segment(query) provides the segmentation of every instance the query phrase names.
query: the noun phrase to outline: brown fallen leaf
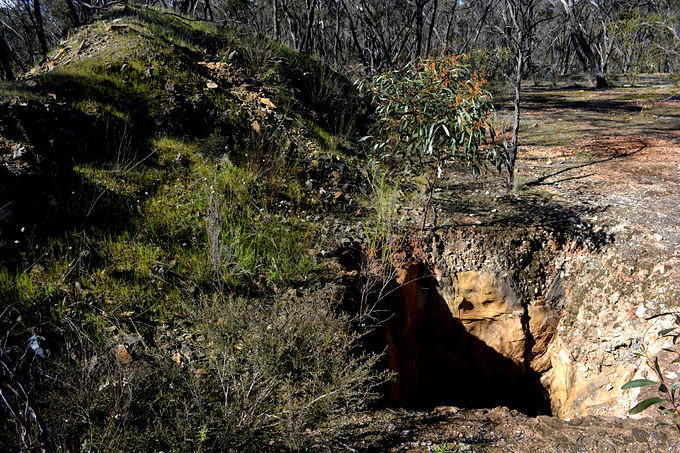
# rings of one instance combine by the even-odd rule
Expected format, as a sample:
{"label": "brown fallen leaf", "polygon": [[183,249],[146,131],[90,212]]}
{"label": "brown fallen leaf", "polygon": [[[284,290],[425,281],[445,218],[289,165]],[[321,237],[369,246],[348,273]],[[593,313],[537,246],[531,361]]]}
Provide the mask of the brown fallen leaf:
{"label": "brown fallen leaf", "polygon": [[251,124],[252,129],[258,134],[261,134],[261,127],[258,121],[253,121]]}

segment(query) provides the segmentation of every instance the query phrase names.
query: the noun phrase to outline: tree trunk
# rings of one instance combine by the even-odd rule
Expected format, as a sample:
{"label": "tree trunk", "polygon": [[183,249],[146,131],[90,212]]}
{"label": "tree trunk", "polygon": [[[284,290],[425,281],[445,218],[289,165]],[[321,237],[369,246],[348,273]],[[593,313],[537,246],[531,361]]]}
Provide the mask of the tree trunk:
{"label": "tree trunk", "polygon": [[210,0],[204,0],[204,19],[207,20],[213,21],[214,20],[214,16],[210,2]]}
{"label": "tree trunk", "polygon": [[69,11],[69,16],[74,27],[78,27],[80,24],[80,19],[77,11],[73,2],[73,0],[66,0],[67,7]]}
{"label": "tree trunk", "polygon": [[0,65],[3,71],[5,79],[9,81],[13,81],[15,79],[11,64],[12,57],[10,49],[5,40],[4,36],[0,35]]}
{"label": "tree trunk", "polygon": [[427,45],[426,50],[426,54],[429,55],[431,51],[432,38],[437,18],[438,10],[439,0],[434,0],[433,10],[428,35]]}
{"label": "tree trunk", "polygon": [[279,31],[278,10],[278,0],[273,0],[273,25],[274,39],[278,41],[280,38]]}
{"label": "tree trunk", "polygon": [[341,4],[346,14],[348,21],[350,29],[351,36],[356,50],[358,52],[364,66],[367,67],[368,63],[365,56],[364,49],[361,45],[358,38],[357,34],[357,30],[351,14],[344,0],[340,0],[340,4]]}
{"label": "tree trunk", "polygon": [[577,56],[583,65],[586,72],[591,74],[595,79],[597,89],[601,89],[608,88],[608,84],[605,76],[598,59],[596,58],[584,36],[578,31],[573,31],[571,35],[572,40]]}
{"label": "tree trunk", "polygon": [[36,25],[36,31],[38,40],[40,45],[41,51],[43,57],[47,56],[48,52],[47,40],[45,34],[43,21],[40,4],[40,0],[33,0],[34,14]]}
{"label": "tree trunk", "polygon": [[425,1],[421,0],[418,0],[416,4],[416,57],[420,58],[422,50],[423,26],[423,12]]}
{"label": "tree trunk", "polygon": [[299,33],[299,21],[297,15],[294,14],[294,11],[291,11],[288,3],[284,0],[279,4],[282,6],[285,18],[288,25],[291,43],[294,48],[298,50],[300,49],[300,39],[298,39]]}
{"label": "tree trunk", "polygon": [[[514,116],[513,129],[510,149],[508,150],[507,163],[506,163],[508,172],[507,179],[508,190],[512,190],[514,188],[515,172],[515,164],[518,152],[518,139],[520,124],[521,85],[522,81],[521,76],[523,68],[524,58],[523,51],[521,47],[518,50],[516,65],[517,65],[517,71],[514,83],[515,94],[514,105]],[[521,34],[517,42],[522,42]]]}
{"label": "tree trunk", "polygon": [[340,6],[336,4],[336,23],[334,40],[333,47],[333,55],[336,66],[341,62],[340,55],[340,39],[341,23]]}
{"label": "tree trunk", "polygon": [[315,14],[318,0],[311,0],[311,4],[309,0],[308,0],[307,4],[308,8],[308,13],[307,22],[304,34],[302,41],[300,50],[304,53],[310,53],[313,48],[312,35],[312,29],[315,18]]}
{"label": "tree trunk", "polygon": [[607,88],[608,86],[603,69],[594,54],[587,39],[584,35],[580,24],[574,12],[575,4],[573,0],[560,0],[563,6],[570,25],[570,37],[576,54],[583,65],[586,72],[592,74],[596,81],[596,88]]}

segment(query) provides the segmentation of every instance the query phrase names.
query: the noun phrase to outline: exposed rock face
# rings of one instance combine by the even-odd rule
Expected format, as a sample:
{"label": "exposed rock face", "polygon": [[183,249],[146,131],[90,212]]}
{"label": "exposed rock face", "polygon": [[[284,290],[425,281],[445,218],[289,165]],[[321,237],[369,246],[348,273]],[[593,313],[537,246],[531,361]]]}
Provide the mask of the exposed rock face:
{"label": "exposed rock face", "polygon": [[[435,279],[425,273],[426,269],[421,263],[398,271],[398,283],[403,285],[393,307],[395,315],[387,329],[389,367],[399,373],[398,379],[390,388],[389,395],[392,399],[420,403],[446,401],[475,406],[488,406],[498,402],[533,413],[545,413],[550,407],[532,364],[544,367],[542,360],[556,325],[545,306],[533,307],[535,327],[545,330],[537,343],[530,334],[527,313],[511,283],[509,275],[501,272],[469,271],[454,274],[447,286],[439,287]],[[536,355],[533,351],[541,351],[541,355]]]}
{"label": "exposed rock face", "polygon": [[523,325],[524,309],[521,303],[510,284],[508,276],[500,272],[476,271],[466,271],[455,274],[452,278],[452,287],[443,288],[440,292],[453,317],[461,320],[467,332],[479,339],[499,353],[523,367],[524,362],[526,338]]}
{"label": "exposed rock face", "polygon": [[[549,413],[566,419],[590,415],[624,416],[642,396],[639,390],[620,390],[623,384],[635,377],[652,377],[642,358],[634,354],[644,343],[654,355],[668,342],[655,334],[670,321],[646,321],[645,317],[660,310],[660,306],[647,310],[642,290],[624,299],[616,289],[633,287],[625,282],[632,278],[614,255],[621,252],[609,245],[602,250],[594,250],[578,240],[570,239],[548,229],[536,228],[487,235],[483,230],[449,231],[435,238],[429,251],[433,261],[400,270],[399,283],[404,284],[393,308],[396,315],[388,329],[390,367],[401,376],[391,389],[392,399],[416,402],[448,402],[475,406],[506,405],[532,413]],[[662,357],[662,366],[679,374],[668,358]]]}
{"label": "exposed rock face", "polygon": [[680,279],[676,270],[678,257],[668,259],[661,250],[654,250],[644,238],[619,234],[616,243],[599,253],[579,252],[570,255],[564,266],[565,306],[558,328],[557,340],[552,344],[549,352],[552,368],[543,378],[544,383],[550,390],[554,414],[562,418],[570,418],[587,415],[610,415],[623,416],[641,399],[652,396],[653,389],[621,390],[621,386],[631,379],[643,377],[657,380],[644,359],[635,355],[644,345],[650,358],[659,355],[661,367],[670,379],[677,379],[680,367],[672,362],[672,355],[661,352],[663,348],[673,347],[670,339],[658,336],[659,331],[672,325],[672,318],[647,319],[652,315],[674,310],[678,302],[677,295],[680,288]]}

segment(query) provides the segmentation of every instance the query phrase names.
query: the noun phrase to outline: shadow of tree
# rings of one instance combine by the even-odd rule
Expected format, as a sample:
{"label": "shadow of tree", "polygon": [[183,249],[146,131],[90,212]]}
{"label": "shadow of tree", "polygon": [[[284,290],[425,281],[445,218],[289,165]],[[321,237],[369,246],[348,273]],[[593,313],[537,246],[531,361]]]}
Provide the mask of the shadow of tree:
{"label": "shadow of tree", "polygon": [[624,100],[603,99],[581,100],[570,100],[558,95],[554,95],[531,93],[525,100],[523,107],[528,110],[543,110],[550,108],[569,110],[578,110],[586,112],[605,113],[617,112],[638,113],[642,111],[642,107],[633,102]]}
{"label": "shadow of tree", "polygon": [[558,175],[574,170],[591,166],[635,155],[647,148],[647,145],[643,143],[640,147],[632,151],[624,153],[619,153],[615,151],[611,156],[606,158],[592,161],[577,165],[567,167],[552,173],[545,175],[527,183],[526,186],[550,185],[569,180],[584,178],[591,175],[580,175],[571,177],[557,181],[550,182],[546,182],[546,180]]}
{"label": "shadow of tree", "polygon": [[442,213],[448,214],[447,218],[461,215],[471,217],[471,219],[450,222],[437,226],[434,231],[466,227],[489,228],[496,230],[519,228],[541,227],[551,229],[563,237],[577,238],[592,250],[598,250],[615,239],[612,235],[592,225],[584,218],[601,212],[604,208],[592,205],[586,201],[578,205],[549,200],[539,194],[529,194],[515,196],[511,194],[498,198],[478,198],[472,204],[468,198],[460,196],[450,195],[446,198],[439,197],[435,201]]}

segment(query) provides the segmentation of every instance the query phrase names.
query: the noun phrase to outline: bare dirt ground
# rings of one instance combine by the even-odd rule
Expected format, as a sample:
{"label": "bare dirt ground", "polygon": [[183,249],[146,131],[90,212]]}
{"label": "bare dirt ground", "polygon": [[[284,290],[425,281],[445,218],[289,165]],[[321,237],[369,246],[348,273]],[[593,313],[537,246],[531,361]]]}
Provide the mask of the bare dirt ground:
{"label": "bare dirt ground", "polygon": [[653,428],[656,422],[651,419],[635,420],[610,417],[586,417],[567,422],[551,417],[542,416],[531,418],[518,412],[503,408],[469,410],[450,407],[440,407],[427,411],[411,411],[387,410],[378,415],[373,414],[358,426],[363,437],[352,447],[357,451],[381,451],[418,453],[433,452],[444,453],[467,452],[502,453],[506,452],[521,453],[599,453],[603,452],[636,453],[667,453],[680,452],[680,440],[675,432]]}
{"label": "bare dirt ground", "polygon": [[595,92],[580,91],[534,92],[527,95],[527,109],[524,117],[522,145],[519,166],[520,179],[528,186],[543,187],[554,195],[575,203],[586,201],[597,203],[619,214],[621,209],[630,208],[626,219],[652,232],[657,229],[668,230],[677,244],[678,223],[680,219],[680,200],[677,189],[680,182],[680,95],[669,97],[666,89],[617,89]]}
{"label": "bare dirt ground", "polygon": [[651,88],[624,88],[601,91],[571,91],[533,92],[528,94],[519,167],[520,180],[527,186],[541,188],[555,199],[572,206],[590,205],[593,214],[584,219],[609,231],[623,251],[655,250],[650,269],[638,269],[648,275],[659,265],[664,266],[663,279],[667,295],[680,304],[678,289],[680,282],[680,95],[675,94],[667,87]]}

